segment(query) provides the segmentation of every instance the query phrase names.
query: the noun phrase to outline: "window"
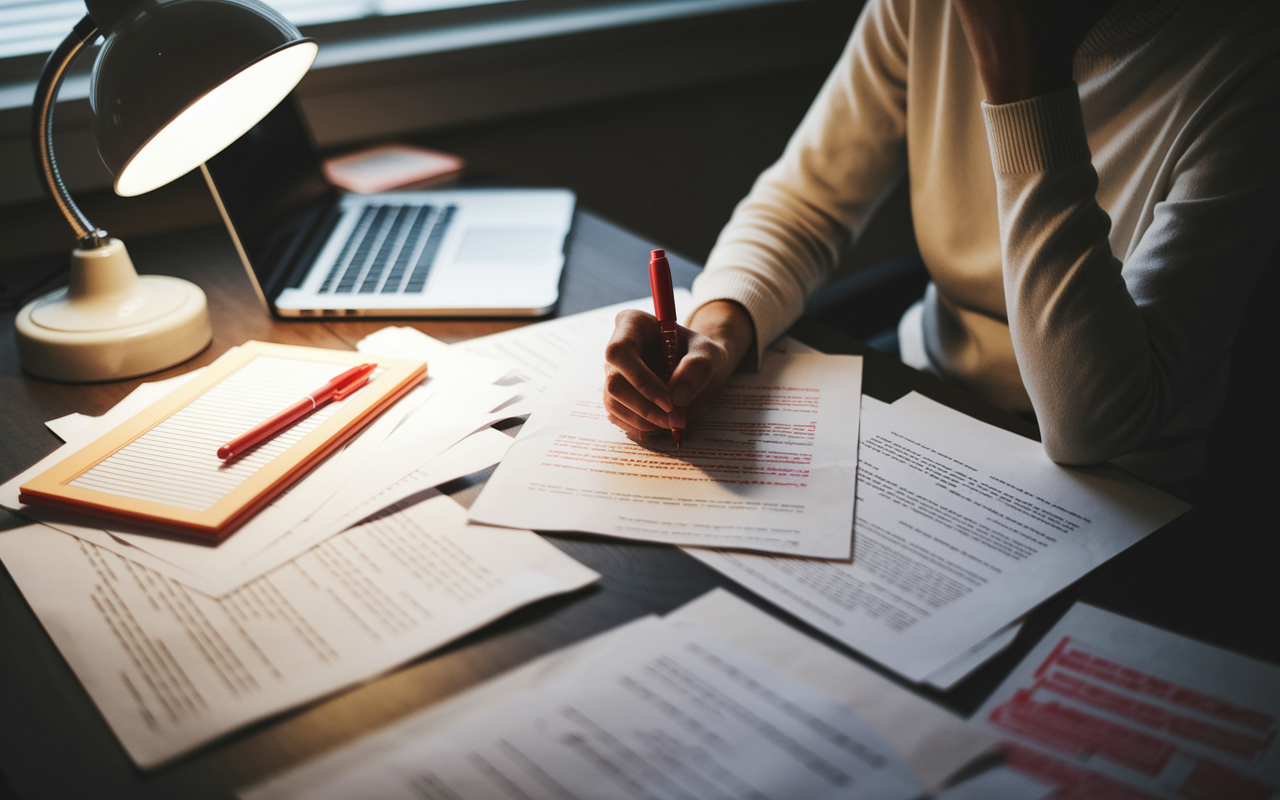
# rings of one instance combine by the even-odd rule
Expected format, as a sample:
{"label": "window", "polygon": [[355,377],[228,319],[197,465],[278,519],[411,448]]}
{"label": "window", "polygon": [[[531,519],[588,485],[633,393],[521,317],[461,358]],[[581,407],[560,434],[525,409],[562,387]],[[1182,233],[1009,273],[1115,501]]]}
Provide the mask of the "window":
{"label": "window", "polygon": [[[749,75],[771,73],[832,60],[860,3],[843,0],[267,0],[321,43],[318,60],[298,90],[319,146],[325,148],[659,91]],[[0,0],[0,205],[37,200],[43,195],[30,154],[31,103],[47,52],[61,42],[86,11],[82,0]],[[66,152],[86,154],[81,164],[64,157],[59,164],[73,192],[109,187],[110,176],[94,157],[90,128],[90,71],[96,52],[82,54],[59,91],[57,117],[61,135],[73,143]],[[834,35],[832,47],[815,46]]]}

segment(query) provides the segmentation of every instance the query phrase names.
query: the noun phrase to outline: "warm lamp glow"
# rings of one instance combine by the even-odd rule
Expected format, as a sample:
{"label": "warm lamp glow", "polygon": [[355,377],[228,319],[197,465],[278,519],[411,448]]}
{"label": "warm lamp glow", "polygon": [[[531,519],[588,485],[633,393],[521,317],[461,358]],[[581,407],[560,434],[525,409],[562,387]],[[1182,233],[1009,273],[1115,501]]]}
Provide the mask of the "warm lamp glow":
{"label": "warm lamp glow", "polygon": [[278,51],[249,66],[197,100],[153,136],[120,171],[115,182],[115,191],[122,196],[135,196],[155,189],[194,169],[248,131],[295,87],[314,61],[318,48],[314,42],[304,41]]}

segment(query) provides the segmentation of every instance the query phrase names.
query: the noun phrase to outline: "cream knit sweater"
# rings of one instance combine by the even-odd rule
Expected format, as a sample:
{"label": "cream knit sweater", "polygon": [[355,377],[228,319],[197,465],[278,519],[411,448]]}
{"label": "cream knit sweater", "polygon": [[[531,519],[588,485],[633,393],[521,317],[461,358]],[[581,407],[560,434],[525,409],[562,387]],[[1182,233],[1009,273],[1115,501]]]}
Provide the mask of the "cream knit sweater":
{"label": "cream knit sweater", "polygon": [[1084,41],[1074,61],[1076,87],[1014,104],[989,106],[957,16],[945,0],[869,0],[841,59],[782,155],[738,206],[693,288],[697,303],[732,298],[748,309],[763,347],[800,316],[806,294],[821,284],[885,190],[907,170],[917,242],[932,279],[924,300],[923,338],[931,367],[946,378],[1011,411],[1035,410],[1048,456],[1061,463],[1084,464],[1112,460],[1150,481],[1166,483],[1191,479],[1204,468],[1206,436],[1220,410],[1227,386],[1229,348],[1250,290],[1280,236],[1280,1],[1119,0]]}

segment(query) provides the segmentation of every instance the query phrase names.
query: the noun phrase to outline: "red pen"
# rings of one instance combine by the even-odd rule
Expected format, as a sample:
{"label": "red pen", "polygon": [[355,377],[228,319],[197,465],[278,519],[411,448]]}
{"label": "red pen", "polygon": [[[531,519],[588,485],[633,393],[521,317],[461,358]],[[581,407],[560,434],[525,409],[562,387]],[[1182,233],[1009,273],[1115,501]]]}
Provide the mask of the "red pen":
{"label": "red pen", "polygon": [[228,460],[270,437],[332,401],[341,401],[368,383],[369,376],[378,366],[373,363],[365,363],[345,371],[322,386],[218,449],[217,455],[220,459]]}
{"label": "red pen", "polygon": [[[663,249],[652,250],[649,268],[652,294],[655,312],[659,325],[666,365],[664,381],[669,381],[685,352],[680,339],[677,324],[673,289],[669,265]],[[672,436],[677,448],[681,448],[685,421],[685,408],[676,406],[669,415]]]}

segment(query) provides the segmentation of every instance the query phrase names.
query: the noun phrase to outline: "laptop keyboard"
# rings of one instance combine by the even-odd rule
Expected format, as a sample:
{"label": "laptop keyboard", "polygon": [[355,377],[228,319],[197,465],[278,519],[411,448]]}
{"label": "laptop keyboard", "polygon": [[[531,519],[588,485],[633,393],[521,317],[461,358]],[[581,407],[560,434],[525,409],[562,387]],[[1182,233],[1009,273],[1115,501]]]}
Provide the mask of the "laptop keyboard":
{"label": "laptop keyboard", "polygon": [[416,205],[370,205],[364,209],[356,225],[319,289],[322,294],[421,293],[439,249],[458,208],[454,205],[440,207]]}

